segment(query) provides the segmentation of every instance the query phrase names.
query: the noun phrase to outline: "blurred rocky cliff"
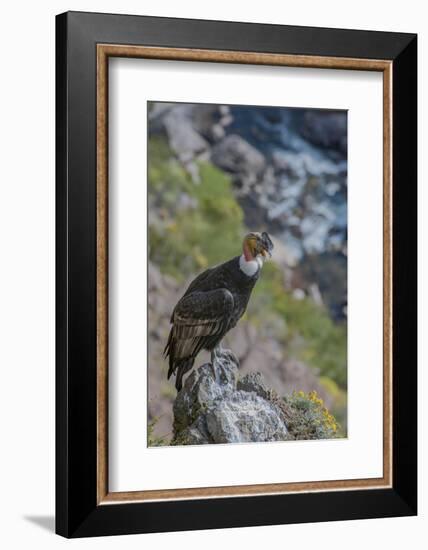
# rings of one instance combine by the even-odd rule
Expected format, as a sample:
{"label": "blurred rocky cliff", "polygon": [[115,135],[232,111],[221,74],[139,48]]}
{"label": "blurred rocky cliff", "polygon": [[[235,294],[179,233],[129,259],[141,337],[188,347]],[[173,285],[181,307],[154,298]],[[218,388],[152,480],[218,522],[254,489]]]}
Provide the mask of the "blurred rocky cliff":
{"label": "blurred rocky cliff", "polygon": [[210,105],[154,103],[149,114],[151,136],[165,135],[171,148],[197,185],[200,181],[198,162],[209,161],[231,176],[235,195],[243,210],[246,227],[263,226],[282,243],[281,260],[284,265],[293,267],[294,286],[316,299],[325,301],[335,319],[343,319],[346,315],[347,201],[347,112],[316,110]]}
{"label": "blurred rocky cliff", "polygon": [[345,112],[299,109],[190,104],[150,103],[149,109],[148,182],[149,218],[149,418],[155,435],[172,437],[172,405],[176,395],[172,384],[166,381],[166,365],[162,358],[162,351],[166,341],[172,308],[192,278],[205,268],[239,254],[242,237],[247,229],[269,232],[275,245],[274,260],[265,266],[245,316],[229,334],[225,343],[238,357],[241,374],[261,371],[267,383],[281,396],[296,391],[316,391],[333,410],[346,431],[347,199],[347,121]]}

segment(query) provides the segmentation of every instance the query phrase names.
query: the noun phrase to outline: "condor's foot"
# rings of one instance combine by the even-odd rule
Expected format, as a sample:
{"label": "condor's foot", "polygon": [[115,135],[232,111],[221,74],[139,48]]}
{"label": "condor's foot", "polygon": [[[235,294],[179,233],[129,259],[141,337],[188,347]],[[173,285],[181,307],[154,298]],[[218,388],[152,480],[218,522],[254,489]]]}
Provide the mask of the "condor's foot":
{"label": "condor's foot", "polygon": [[222,344],[219,344],[211,350],[211,364],[213,364],[219,356],[221,356],[223,349],[221,345]]}
{"label": "condor's foot", "polygon": [[240,366],[239,361],[235,354],[231,350],[223,348],[219,343],[211,352],[211,363],[214,372],[214,363],[220,362],[222,361],[231,362],[235,363],[238,368]]}

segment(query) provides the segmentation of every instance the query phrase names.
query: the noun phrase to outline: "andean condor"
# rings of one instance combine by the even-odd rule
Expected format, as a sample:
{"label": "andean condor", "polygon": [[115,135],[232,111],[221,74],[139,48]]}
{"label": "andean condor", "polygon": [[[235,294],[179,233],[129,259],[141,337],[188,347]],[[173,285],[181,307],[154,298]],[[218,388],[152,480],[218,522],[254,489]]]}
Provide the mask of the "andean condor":
{"label": "andean condor", "polygon": [[245,236],[243,243],[243,254],[221,264],[208,269],[194,279],[174,308],[171,318],[172,326],[164,353],[169,359],[168,380],[172,374],[176,374],[175,384],[177,391],[181,391],[183,375],[191,369],[199,352],[203,349],[213,352],[227,332],[235,326],[245,311],[252,291],[260,275],[261,269],[267,256],[271,256],[273,244],[267,232],[259,233],[252,232]]}

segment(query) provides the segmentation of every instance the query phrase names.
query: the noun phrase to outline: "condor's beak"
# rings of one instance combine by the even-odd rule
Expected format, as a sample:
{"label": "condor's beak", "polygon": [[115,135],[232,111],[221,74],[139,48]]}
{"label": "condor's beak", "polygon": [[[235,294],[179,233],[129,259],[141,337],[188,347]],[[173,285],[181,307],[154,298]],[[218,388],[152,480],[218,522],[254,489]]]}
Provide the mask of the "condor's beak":
{"label": "condor's beak", "polygon": [[266,232],[262,232],[262,255],[265,257],[269,256],[267,257],[271,258],[272,256],[273,244],[269,236]]}

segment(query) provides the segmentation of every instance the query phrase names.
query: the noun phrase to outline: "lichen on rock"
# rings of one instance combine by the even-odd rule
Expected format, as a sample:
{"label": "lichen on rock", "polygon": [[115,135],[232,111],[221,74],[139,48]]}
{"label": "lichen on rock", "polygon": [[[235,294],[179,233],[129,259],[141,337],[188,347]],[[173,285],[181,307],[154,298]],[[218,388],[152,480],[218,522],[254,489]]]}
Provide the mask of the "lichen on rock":
{"label": "lichen on rock", "polygon": [[246,392],[237,390],[227,399],[218,403],[215,407],[210,408],[207,412],[206,419],[208,430],[214,441],[218,443],[234,443],[249,442],[282,441],[288,439],[288,432],[280,411],[273,403],[260,397],[253,392]]}

